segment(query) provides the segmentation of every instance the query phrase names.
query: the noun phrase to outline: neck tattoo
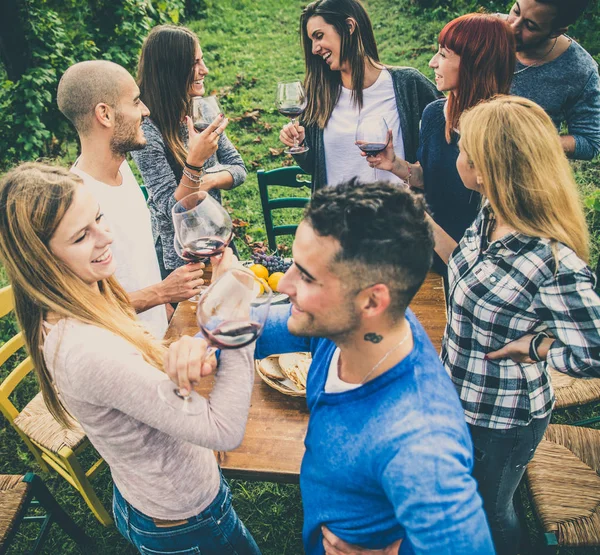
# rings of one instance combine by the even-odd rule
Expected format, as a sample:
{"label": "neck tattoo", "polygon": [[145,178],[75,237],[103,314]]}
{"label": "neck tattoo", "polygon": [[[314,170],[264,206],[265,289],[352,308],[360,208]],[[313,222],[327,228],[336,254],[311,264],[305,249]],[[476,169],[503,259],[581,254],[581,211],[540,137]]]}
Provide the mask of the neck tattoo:
{"label": "neck tattoo", "polygon": [[367,341],[371,342],[376,344],[382,341],[383,337],[383,336],[373,332],[369,333],[364,334],[364,340]]}
{"label": "neck tattoo", "polygon": [[546,53],[543,57],[538,60],[534,63],[514,72],[514,76],[521,73],[531,68],[538,66],[552,53],[556,46],[559,37],[557,36],[552,46]]}
{"label": "neck tattoo", "polygon": [[373,367],[363,378],[360,383],[360,385],[364,384],[369,377],[383,364],[388,357],[402,345],[407,341],[410,336],[410,324],[406,333],[399,343],[398,343],[385,353],[383,356]]}

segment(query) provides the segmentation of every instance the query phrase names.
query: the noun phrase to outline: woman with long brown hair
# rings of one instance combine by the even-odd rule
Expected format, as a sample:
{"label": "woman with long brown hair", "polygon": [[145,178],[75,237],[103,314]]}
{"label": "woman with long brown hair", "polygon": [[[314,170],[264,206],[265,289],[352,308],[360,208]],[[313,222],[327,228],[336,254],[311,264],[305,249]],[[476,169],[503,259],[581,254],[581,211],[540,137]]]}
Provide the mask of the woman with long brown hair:
{"label": "woman with long brown hair", "polygon": [[[364,181],[374,181],[374,173],[363,162],[355,142],[356,125],[361,117],[383,117],[394,137],[398,156],[415,162],[419,136],[419,124],[424,107],[438,97],[433,84],[414,68],[386,66],[380,62],[371,22],[360,0],[316,0],[304,8],[301,17],[301,31],[306,70],[305,85],[307,96],[307,107],[303,114],[301,124],[286,124],[280,134],[280,140],[292,148],[295,139],[309,147],[308,153],[294,155],[298,164],[312,176],[313,190],[357,177]],[[376,172],[375,180],[400,182],[399,178],[385,172]]]}
{"label": "woman with long brown hair", "polygon": [[187,28],[169,25],[154,27],[144,41],[138,67],[138,83],[142,100],[150,110],[150,117],[145,119],[142,126],[147,142],[146,148],[131,154],[142,175],[149,194],[149,203],[157,244],[157,252],[164,276],[185,263],[176,253],[173,245],[174,237],[171,209],[178,200],[197,190],[205,190],[220,203],[221,197],[220,190],[237,187],[245,181],[246,171],[242,158],[223,131],[228,122],[221,113],[218,117],[224,121],[215,133],[196,132],[187,114],[191,99],[205,94],[204,80],[208,72],[197,36]]}
{"label": "woman with long brown hair", "polygon": [[[516,61],[514,35],[505,22],[493,15],[475,13],[464,15],[451,21],[441,31],[438,38],[439,49],[428,64],[434,70],[436,85],[439,91],[448,93],[447,98],[435,101],[424,110],[421,125],[419,147],[416,164],[399,156],[393,151],[393,141],[384,152],[367,160],[371,166],[390,171],[399,177],[409,182],[412,187],[424,190],[427,202],[438,224],[458,242],[476,216],[480,207],[480,194],[466,190],[456,169],[456,160],[458,156],[459,120],[462,113],[479,102],[500,93],[508,93]],[[437,258],[436,269],[444,269]]]}
{"label": "woman with long brown hair", "polygon": [[460,153],[455,166],[466,188],[482,194],[485,204],[458,244],[434,221],[435,250],[448,265],[448,322],[442,344],[441,359],[452,378],[462,401],[475,449],[474,477],[477,481],[498,555],[516,555],[519,543],[519,523],[513,505],[513,495],[547,427],[555,401],[548,366],[576,377],[600,376],[600,299],[593,289],[594,277],[588,264],[588,232],[577,188],[553,123],[541,107],[526,98],[501,96],[466,111],[460,119]]}
{"label": "woman with long brown hair", "polygon": [[[195,552],[217,555],[230,552],[258,555],[259,549],[231,506],[231,491],[221,475],[212,450],[232,450],[242,441],[248,412],[253,379],[252,346],[221,354],[216,383],[209,399],[199,398],[206,408],[203,414],[188,414],[161,401],[157,385],[169,377],[184,390],[214,368],[214,363],[205,362],[206,341],[185,337],[166,348],[138,322],[125,292],[114,278],[115,264],[111,250],[112,236],[97,203],[80,178],[62,168],[29,163],[8,172],[0,184],[0,257],[13,288],[17,316],[40,382],[44,400],[54,418],[69,427],[75,418],[110,468],[114,484],[113,512],[118,530],[142,553]],[[223,258],[232,256],[229,249]]]}

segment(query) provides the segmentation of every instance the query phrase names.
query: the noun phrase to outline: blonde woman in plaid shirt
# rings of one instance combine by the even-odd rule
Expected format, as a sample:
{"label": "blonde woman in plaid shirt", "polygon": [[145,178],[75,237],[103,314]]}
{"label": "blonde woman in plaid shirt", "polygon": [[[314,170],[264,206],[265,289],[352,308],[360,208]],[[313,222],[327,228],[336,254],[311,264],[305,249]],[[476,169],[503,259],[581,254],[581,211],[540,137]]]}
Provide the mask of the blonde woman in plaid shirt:
{"label": "blonde woman in plaid shirt", "polygon": [[437,254],[448,263],[449,291],[448,321],[440,358],[451,375],[460,396],[476,450],[474,470],[498,554],[516,554],[519,543],[519,526],[511,498],[548,424],[555,400],[547,367],[576,376],[600,376],[600,300],[593,289],[595,278],[588,265],[588,235],[583,211],[571,170],[551,120],[537,104],[520,97],[500,96],[466,111],[460,121],[461,137],[457,169],[466,187],[481,193],[485,200],[481,212],[458,244],[433,221]]}

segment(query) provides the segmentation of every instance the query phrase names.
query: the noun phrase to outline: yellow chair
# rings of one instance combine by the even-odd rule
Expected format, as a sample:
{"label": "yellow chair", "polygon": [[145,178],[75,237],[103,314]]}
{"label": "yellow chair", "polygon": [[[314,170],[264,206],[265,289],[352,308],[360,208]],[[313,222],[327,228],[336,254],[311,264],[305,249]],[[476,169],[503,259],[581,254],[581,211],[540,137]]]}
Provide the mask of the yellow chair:
{"label": "yellow chair", "polygon": [[[83,450],[91,445],[81,427],[75,422],[73,429],[66,428],[56,421],[47,410],[40,392],[19,412],[9,397],[21,382],[33,369],[33,363],[30,356],[18,364],[0,385],[0,410],[23,440],[43,470],[47,472],[50,466],[79,492],[95,516],[104,526],[112,525],[111,517],[97,496],[90,482],[106,463],[101,457],[85,472],[77,457]],[[0,347],[0,367],[25,345],[23,334],[20,332]],[[4,317],[14,309],[14,300],[12,294],[12,288],[8,286],[0,289],[0,318]]]}

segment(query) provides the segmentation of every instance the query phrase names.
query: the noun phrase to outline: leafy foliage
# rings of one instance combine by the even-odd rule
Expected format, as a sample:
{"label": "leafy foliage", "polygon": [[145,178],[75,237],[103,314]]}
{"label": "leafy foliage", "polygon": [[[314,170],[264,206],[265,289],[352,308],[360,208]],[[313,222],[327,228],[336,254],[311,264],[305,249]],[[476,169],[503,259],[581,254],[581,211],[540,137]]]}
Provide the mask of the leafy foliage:
{"label": "leafy foliage", "polygon": [[11,81],[0,67],[0,128],[4,131],[0,136],[0,167],[6,167],[20,160],[32,160],[42,157],[51,157],[59,154],[65,141],[74,139],[74,133],[56,107],[55,96],[60,77],[67,68],[78,61],[93,59],[108,59],[134,72],[143,39],[155,23],[181,23],[187,11],[200,18],[205,8],[204,0],[160,0],[154,3],[147,0],[12,0],[17,2],[22,26],[31,50],[28,70],[16,81]]}
{"label": "leafy foliage", "polygon": [[[463,14],[483,10],[492,13],[507,13],[515,2],[503,0],[407,0],[408,4],[422,17],[446,22]],[[575,24],[569,27],[569,35],[575,37],[579,42],[584,43],[586,48],[595,59],[600,63],[600,35],[597,31],[600,27],[600,2],[592,0],[586,11]]]}

